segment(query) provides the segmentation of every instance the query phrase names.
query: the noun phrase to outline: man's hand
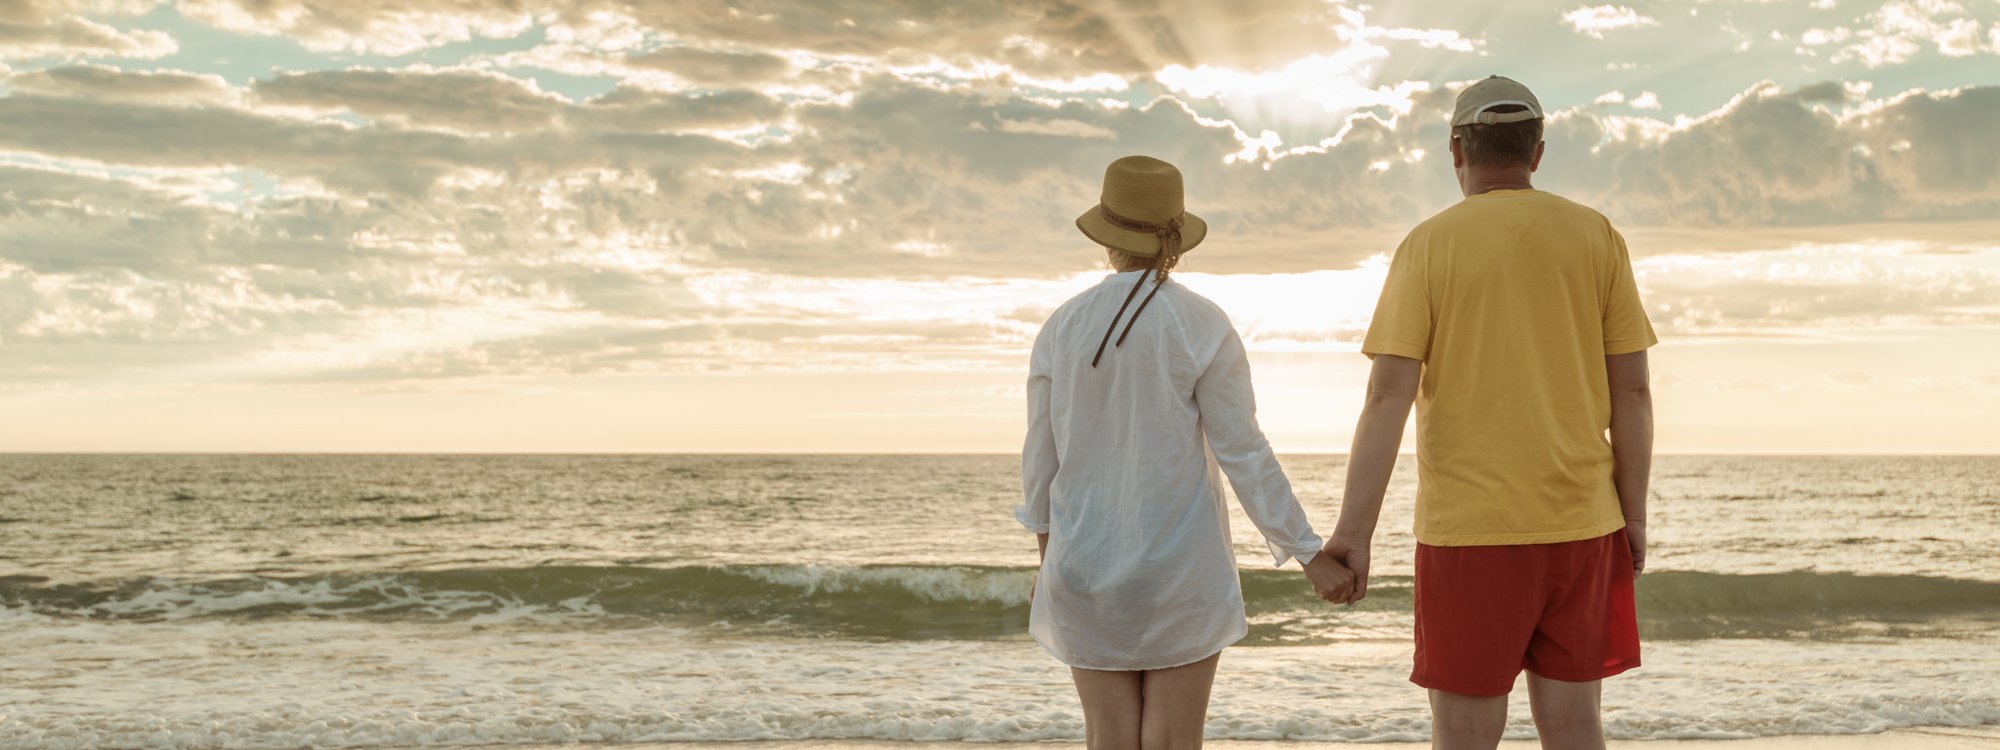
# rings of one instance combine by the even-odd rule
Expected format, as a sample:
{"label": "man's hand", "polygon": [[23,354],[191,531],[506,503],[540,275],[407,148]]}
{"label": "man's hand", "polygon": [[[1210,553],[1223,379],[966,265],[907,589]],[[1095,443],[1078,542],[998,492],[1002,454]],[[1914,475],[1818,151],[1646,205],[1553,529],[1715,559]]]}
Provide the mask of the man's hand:
{"label": "man's hand", "polygon": [[1324,600],[1334,603],[1343,603],[1349,599],[1357,576],[1323,551],[1303,566],[1305,574],[1317,595]]}
{"label": "man's hand", "polygon": [[1635,579],[1644,571],[1646,561],[1647,545],[1646,521],[1626,519],[1626,529],[1633,565],[1632,572]]}
{"label": "man's hand", "polygon": [[1327,540],[1320,555],[1314,559],[1327,559],[1338,563],[1354,576],[1352,591],[1345,599],[1331,601],[1350,604],[1362,600],[1366,594],[1371,551],[1371,541],[1366,539],[1356,540],[1336,535]]}

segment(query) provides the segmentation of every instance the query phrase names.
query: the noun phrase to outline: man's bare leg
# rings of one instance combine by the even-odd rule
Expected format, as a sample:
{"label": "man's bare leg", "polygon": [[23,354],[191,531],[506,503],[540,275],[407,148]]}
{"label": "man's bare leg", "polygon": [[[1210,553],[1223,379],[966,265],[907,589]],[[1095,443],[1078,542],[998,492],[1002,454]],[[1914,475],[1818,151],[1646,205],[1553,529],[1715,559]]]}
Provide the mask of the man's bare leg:
{"label": "man's bare leg", "polygon": [[1072,668],[1072,675],[1084,710],[1087,750],[1140,750],[1142,695],[1142,671],[1109,671]]}
{"label": "man's bare leg", "polygon": [[1142,750],[1199,750],[1202,745],[1207,707],[1220,653],[1206,659],[1190,664],[1163,670],[1149,670],[1144,673],[1141,742]]}
{"label": "man's bare leg", "polygon": [[1533,717],[1543,750],[1605,750],[1600,718],[1601,681],[1567,682],[1544,677],[1530,672],[1527,680]]}
{"label": "man's bare leg", "polygon": [[1507,711],[1507,696],[1476,696],[1433,689],[1429,691],[1432,710],[1432,750],[1494,750],[1504,734]]}

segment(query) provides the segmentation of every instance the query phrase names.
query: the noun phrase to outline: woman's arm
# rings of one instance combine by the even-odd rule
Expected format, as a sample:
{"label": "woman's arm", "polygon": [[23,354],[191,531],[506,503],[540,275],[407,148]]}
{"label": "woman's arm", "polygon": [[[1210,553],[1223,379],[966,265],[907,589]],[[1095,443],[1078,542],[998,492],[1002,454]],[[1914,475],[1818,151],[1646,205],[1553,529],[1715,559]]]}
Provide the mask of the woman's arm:
{"label": "woman's arm", "polygon": [[1319,553],[1323,541],[1313,530],[1257,421],[1246,351],[1232,327],[1195,387],[1195,398],[1209,446],[1231,484],[1248,517],[1264,536],[1279,566],[1289,558],[1297,558],[1316,594],[1327,601],[1344,602],[1350,598],[1357,577],[1333,557]]}
{"label": "woman's arm", "polygon": [[1252,523],[1261,531],[1279,565],[1295,557],[1303,566],[1317,555],[1322,541],[1312,528],[1256,419],[1248,356],[1237,333],[1226,325],[1227,331],[1217,351],[1195,383],[1194,395],[1202,426],[1211,451]]}
{"label": "woman's arm", "polygon": [[1015,508],[1015,518],[1028,530],[1042,536],[1041,547],[1045,555],[1047,534],[1049,530],[1050,492],[1059,464],[1050,410],[1051,382],[1045,340],[1048,336],[1046,329],[1038,337],[1030,360],[1030,374],[1026,385],[1028,424],[1022,455],[1023,502]]}

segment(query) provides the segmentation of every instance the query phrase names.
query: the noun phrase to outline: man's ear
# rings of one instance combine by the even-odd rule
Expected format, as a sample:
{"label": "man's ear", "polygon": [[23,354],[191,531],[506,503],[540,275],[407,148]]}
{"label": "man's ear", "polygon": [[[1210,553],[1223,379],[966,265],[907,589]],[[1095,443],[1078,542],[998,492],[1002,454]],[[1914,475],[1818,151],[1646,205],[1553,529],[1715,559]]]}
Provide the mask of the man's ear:
{"label": "man's ear", "polygon": [[1538,170],[1540,161],[1542,160],[1546,143],[1545,141],[1538,141],[1533,156],[1529,165],[1531,173]]}
{"label": "man's ear", "polygon": [[1452,165],[1455,169],[1465,167],[1464,157],[1461,150],[1461,143],[1459,138],[1452,136],[1449,140],[1449,150],[1452,156]]}

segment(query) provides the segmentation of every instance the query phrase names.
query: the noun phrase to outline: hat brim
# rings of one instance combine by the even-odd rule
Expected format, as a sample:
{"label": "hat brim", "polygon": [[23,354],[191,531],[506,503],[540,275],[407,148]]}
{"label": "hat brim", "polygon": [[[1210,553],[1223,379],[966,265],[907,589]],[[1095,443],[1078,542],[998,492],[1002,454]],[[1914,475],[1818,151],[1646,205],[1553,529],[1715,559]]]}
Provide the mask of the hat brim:
{"label": "hat brim", "polygon": [[[1158,255],[1160,251],[1160,242],[1157,234],[1126,229],[1112,224],[1100,214],[1099,207],[1094,206],[1076,219],[1075,224],[1084,235],[1100,245],[1133,255],[1148,257]],[[1208,230],[1207,222],[1191,212],[1184,212],[1181,230],[1181,242],[1180,253],[1184,254],[1192,250],[1204,240]]]}

